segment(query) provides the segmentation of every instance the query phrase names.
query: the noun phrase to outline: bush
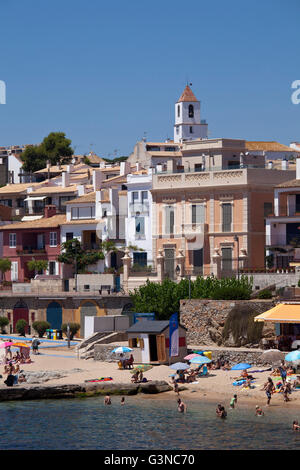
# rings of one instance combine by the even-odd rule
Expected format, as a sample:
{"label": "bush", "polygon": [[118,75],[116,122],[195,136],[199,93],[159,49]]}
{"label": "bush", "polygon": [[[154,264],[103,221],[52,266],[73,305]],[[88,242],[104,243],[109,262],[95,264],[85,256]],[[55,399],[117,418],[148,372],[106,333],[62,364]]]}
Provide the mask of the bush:
{"label": "bush", "polygon": [[34,321],[32,325],[34,329],[38,334],[39,338],[42,338],[46,331],[46,330],[51,328],[51,326],[49,322],[45,321]]}
{"label": "bush", "polygon": [[1,333],[4,334],[6,333],[5,328],[9,323],[9,319],[6,317],[0,317],[0,323]]}
{"label": "bush", "polygon": [[270,290],[266,289],[263,290],[258,293],[258,298],[261,299],[268,299],[272,298],[272,292]]}
{"label": "bush", "polygon": [[[72,340],[74,336],[80,329],[80,324],[76,323],[69,323],[70,329],[70,339]],[[67,324],[63,324],[62,327],[62,332],[66,334],[67,334]]]}
{"label": "bush", "polygon": [[16,324],[16,330],[20,335],[21,336],[26,336],[26,328],[28,324],[26,320],[23,319],[19,319]]}

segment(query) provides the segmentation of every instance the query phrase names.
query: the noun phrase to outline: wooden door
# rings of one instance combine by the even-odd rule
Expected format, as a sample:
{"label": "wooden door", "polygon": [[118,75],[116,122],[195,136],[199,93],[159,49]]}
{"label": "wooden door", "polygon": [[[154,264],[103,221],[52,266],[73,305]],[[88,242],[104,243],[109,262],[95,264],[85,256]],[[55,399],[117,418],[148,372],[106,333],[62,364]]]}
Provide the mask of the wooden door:
{"label": "wooden door", "polygon": [[162,334],[156,336],[157,350],[158,361],[161,362],[165,362],[167,361],[166,354],[165,337],[166,336]]}

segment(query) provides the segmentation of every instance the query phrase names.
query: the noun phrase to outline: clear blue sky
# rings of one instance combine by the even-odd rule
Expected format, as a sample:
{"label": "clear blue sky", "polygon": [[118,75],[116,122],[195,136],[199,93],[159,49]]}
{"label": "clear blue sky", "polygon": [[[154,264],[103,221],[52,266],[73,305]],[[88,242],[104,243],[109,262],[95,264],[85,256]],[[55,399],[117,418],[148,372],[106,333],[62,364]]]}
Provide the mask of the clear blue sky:
{"label": "clear blue sky", "polygon": [[300,0],[253,0],[249,2],[238,0],[191,0],[187,2],[176,0],[109,0],[1,0],[0,80],[5,80],[7,88],[7,105],[0,105],[0,145],[39,143],[50,131],[64,131],[72,141],[76,154],[93,150],[104,157],[116,150],[118,155],[129,155],[135,143],[146,131],[148,140],[156,141],[173,136],[174,105],[188,80],[193,83],[193,91],[201,102],[202,118],[207,119],[211,137],[245,138],[251,140],[275,140],[287,144],[291,141],[300,139],[300,106],[291,103],[291,83],[300,78],[300,37],[299,30]]}

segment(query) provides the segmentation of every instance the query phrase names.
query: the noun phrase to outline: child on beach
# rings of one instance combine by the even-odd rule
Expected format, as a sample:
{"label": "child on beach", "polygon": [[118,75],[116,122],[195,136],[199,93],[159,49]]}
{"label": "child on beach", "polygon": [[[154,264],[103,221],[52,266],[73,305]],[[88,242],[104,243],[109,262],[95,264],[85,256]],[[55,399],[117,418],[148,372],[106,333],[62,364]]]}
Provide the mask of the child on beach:
{"label": "child on beach", "polygon": [[232,409],[235,408],[235,404],[237,403],[237,396],[236,394],[231,398],[230,405],[230,406]]}
{"label": "child on beach", "polygon": [[223,419],[225,419],[227,415],[227,413],[223,405],[219,404],[218,403],[216,410],[216,412],[217,416]]}
{"label": "child on beach", "polygon": [[264,414],[263,410],[257,405],[256,404],[256,408],[255,415],[258,416],[263,416]]}

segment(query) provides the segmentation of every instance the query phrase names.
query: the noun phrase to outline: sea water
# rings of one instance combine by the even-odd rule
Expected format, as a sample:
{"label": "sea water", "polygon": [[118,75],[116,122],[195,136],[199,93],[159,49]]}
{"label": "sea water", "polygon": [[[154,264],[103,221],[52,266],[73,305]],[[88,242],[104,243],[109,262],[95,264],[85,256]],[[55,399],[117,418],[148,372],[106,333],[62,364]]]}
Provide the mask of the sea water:
{"label": "sea water", "polygon": [[255,406],[237,405],[235,409],[231,409],[224,403],[228,413],[225,420],[218,418],[215,413],[216,404],[197,401],[184,400],[188,407],[186,414],[178,413],[175,396],[172,400],[144,397],[126,397],[124,406],[120,405],[121,396],[112,396],[112,406],[105,406],[103,397],[79,399],[64,399],[5,402],[0,403],[0,449],[37,450],[89,450],[93,449],[116,450],[137,450],[142,449],[157,450],[236,449],[298,449],[300,445],[300,432],[292,431],[292,420],[300,418],[300,410],[293,410],[288,403],[264,408],[265,416],[255,416]]}

